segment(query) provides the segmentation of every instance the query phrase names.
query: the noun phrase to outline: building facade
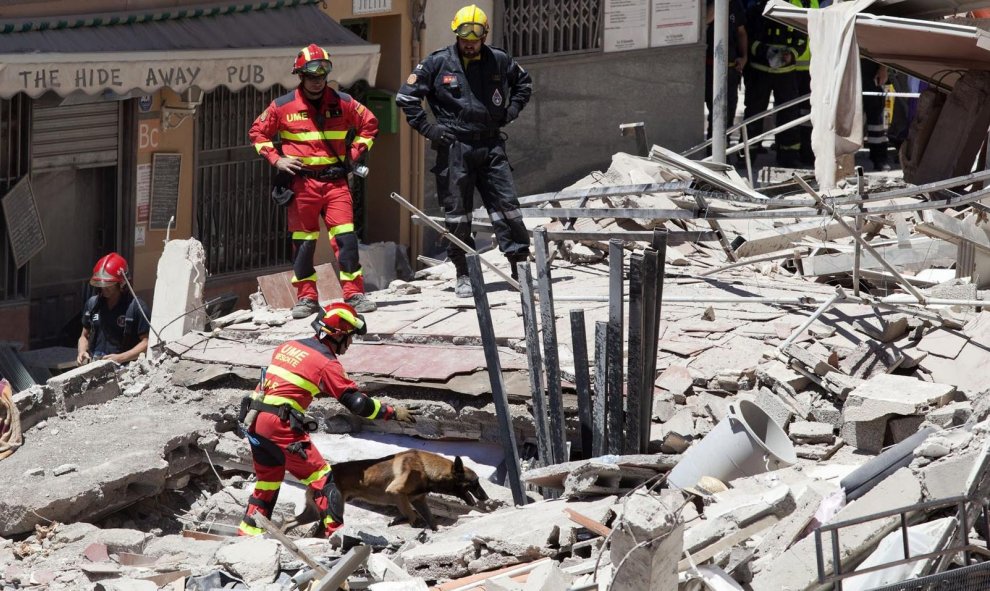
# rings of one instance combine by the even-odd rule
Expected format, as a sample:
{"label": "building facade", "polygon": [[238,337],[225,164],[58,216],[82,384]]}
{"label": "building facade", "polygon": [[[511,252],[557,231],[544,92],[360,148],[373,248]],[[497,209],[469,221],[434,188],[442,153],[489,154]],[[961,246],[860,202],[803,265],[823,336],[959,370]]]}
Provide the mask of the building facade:
{"label": "building facade", "polygon": [[[256,276],[288,270],[290,250],[283,212],[269,198],[271,168],[254,153],[246,130],[271,99],[297,84],[290,67],[298,48],[317,41],[331,50],[337,84],[363,101],[379,116],[381,132],[367,160],[372,174],[354,188],[359,196],[356,222],[363,242],[393,241],[408,247],[411,256],[436,250],[437,238],[423,231],[389,196],[394,190],[429,212],[439,211],[432,180],[433,153],[404,121],[392,98],[412,69],[425,55],[454,41],[449,24],[462,0],[247,0],[234,3],[193,0],[10,0],[0,5],[0,221],[0,317],[0,341],[16,341],[32,348],[71,344],[79,333],[79,316],[93,262],[108,251],[118,251],[130,261],[134,289],[151,304],[158,260],[167,239],[198,238],[207,253],[207,296],[236,295],[243,307],[257,285]],[[606,169],[612,153],[635,150],[633,139],[619,135],[618,124],[644,120],[650,141],[676,149],[697,143],[703,132],[703,43],[700,36],[703,5],[697,0],[632,0],[632,12],[613,14],[602,0],[484,0],[477,2],[491,17],[490,43],[508,49],[533,76],[536,93],[522,117],[510,126],[508,148],[520,194],[558,189],[596,169]],[[330,260],[326,238],[319,243],[318,262]],[[653,31],[674,30],[665,40]]]}

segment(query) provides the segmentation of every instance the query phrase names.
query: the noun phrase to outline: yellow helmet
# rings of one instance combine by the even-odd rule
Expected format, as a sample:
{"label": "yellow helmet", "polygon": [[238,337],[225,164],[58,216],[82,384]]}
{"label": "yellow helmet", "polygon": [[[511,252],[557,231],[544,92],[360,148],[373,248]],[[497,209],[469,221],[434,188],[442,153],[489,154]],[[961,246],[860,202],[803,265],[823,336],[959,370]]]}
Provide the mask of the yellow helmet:
{"label": "yellow helmet", "polygon": [[476,41],[481,39],[487,35],[489,28],[487,15],[476,5],[472,4],[464,7],[457,11],[451,24],[451,29],[457,37],[470,41]]}

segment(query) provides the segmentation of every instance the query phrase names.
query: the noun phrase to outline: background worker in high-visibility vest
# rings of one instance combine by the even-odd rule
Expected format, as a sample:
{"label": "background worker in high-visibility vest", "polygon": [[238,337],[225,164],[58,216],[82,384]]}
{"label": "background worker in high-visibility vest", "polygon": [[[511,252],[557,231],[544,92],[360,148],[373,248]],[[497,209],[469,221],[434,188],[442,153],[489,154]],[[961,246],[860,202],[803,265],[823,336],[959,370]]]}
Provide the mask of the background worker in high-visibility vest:
{"label": "background worker in high-visibility vest", "polygon": [[[799,96],[797,78],[795,70],[797,60],[802,54],[807,43],[807,35],[763,17],[763,12],[768,0],[759,0],[747,9],[747,25],[750,43],[750,53],[745,78],[745,118],[749,118],[768,109],[771,94],[776,105],[790,101]],[[776,133],[777,165],[792,168],[799,164],[800,137],[796,129],[792,128]],[[791,107],[776,114],[776,127],[788,123],[797,117],[797,108]],[[764,122],[758,121],[747,125],[748,137],[752,138],[762,133]]]}
{"label": "background worker in high-visibility vest", "polygon": [[[362,160],[378,133],[378,121],[371,111],[347,94],[333,89],[326,82],[332,68],[329,52],[313,43],[299,52],[291,72],[299,75],[300,83],[295,90],[275,99],[257,118],[250,129],[249,136],[258,153],[288,178],[282,194],[288,198],[288,229],[292,234],[294,275],[292,281],[297,290],[297,302],[292,311],[293,318],[303,318],[320,311],[314,257],[322,216],[327,227],[331,244],[339,264],[339,277],[345,300],[359,312],[375,311],[376,305],[365,295],[362,270],[359,259],[358,238],[354,230],[353,203],[347,180],[353,164]],[[352,130],[355,135],[349,144],[346,139]]]}

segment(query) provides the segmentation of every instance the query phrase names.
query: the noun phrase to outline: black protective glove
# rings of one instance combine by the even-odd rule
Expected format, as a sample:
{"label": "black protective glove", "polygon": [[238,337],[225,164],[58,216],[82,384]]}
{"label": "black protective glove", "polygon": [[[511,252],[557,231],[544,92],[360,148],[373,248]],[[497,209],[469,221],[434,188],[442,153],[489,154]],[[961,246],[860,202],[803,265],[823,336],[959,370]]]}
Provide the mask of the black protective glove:
{"label": "black protective glove", "polygon": [[506,115],[504,120],[503,125],[506,125],[518,118],[520,112],[518,107],[514,104],[510,104],[506,110]]}
{"label": "black protective glove", "polygon": [[441,125],[435,124],[430,124],[424,131],[423,135],[430,140],[433,145],[440,147],[444,147],[448,146],[456,140],[456,136],[447,128]]}

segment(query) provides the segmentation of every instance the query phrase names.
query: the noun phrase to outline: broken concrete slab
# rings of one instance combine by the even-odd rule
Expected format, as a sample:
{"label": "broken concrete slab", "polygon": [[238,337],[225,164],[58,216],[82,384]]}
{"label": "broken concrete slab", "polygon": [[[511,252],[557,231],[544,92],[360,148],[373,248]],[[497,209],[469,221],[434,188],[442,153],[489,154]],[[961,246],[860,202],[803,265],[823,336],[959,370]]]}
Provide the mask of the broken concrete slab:
{"label": "broken concrete slab", "polygon": [[796,443],[805,444],[833,443],[835,440],[834,429],[833,425],[827,423],[803,421],[795,421],[789,425],[789,435]]}
{"label": "broken concrete slab", "polygon": [[[435,534],[430,542],[401,552],[402,565],[410,575],[431,580],[439,578],[453,578],[552,555],[576,542],[576,530],[582,527],[573,522],[563,509],[568,507],[592,519],[602,521],[616,500],[614,495],[588,502],[572,501],[566,504],[555,501],[540,501],[520,507],[507,508],[460,523],[445,531]],[[526,523],[526,528],[520,528],[519,523]]]}
{"label": "broken concrete slab", "polygon": [[[789,549],[768,562],[765,569],[756,574],[751,584],[753,591],[803,591],[817,588],[817,555],[813,536],[809,536],[796,543]],[[902,468],[876,486],[866,494],[838,512],[831,522],[839,522],[869,515],[891,508],[892,503],[898,506],[907,506],[921,501],[923,496],[921,484],[908,468]],[[840,559],[845,566],[862,558],[888,533],[899,523],[899,519],[895,516],[843,528],[840,537]],[[832,572],[832,553],[826,552],[824,557],[826,572]]]}
{"label": "broken concrete slab", "polygon": [[219,564],[225,567],[250,585],[259,584],[266,584],[274,581],[278,573],[279,557],[281,550],[281,546],[277,541],[256,536],[247,538],[223,547],[217,552],[216,557]]}
{"label": "broken concrete slab", "polygon": [[[677,585],[677,563],[683,549],[683,527],[674,511],[661,501],[658,495],[639,489],[624,500],[624,511],[613,531],[610,543],[610,557],[616,568],[610,586],[617,589],[674,589]],[[648,544],[641,544],[648,539],[653,541]]]}
{"label": "broken concrete slab", "polygon": [[154,295],[154,313],[151,318],[151,328],[148,343],[149,351],[161,341],[172,341],[193,330],[204,330],[206,321],[206,311],[203,305],[205,283],[207,275],[205,250],[200,242],[194,238],[183,240],[171,240],[166,243],[158,263]]}
{"label": "broken concrete slab", "polygon": [[630,488],[658,474],[674,467],[680,459],[676,456],[659,454],[649,455],[609,456],[562,463],[526,471],[522,476],[524,481],[534,486],[563,489],[573,473],[579,474],[573,480],[591,480],[592,483],[597,482],[597,475],[606,474],[606,478],[613,479],[616,487],[625,480],[624,484]]}
{"label": "broken concrete slab", "polygon": [[951,402],[956,390],[955,386],[948,384],[928,383],[906,376],[881,374],[869,379],[849,393],[843,409],[843,419],[847,422],[862,422],[871,421],[887,415],[921,415]]}

